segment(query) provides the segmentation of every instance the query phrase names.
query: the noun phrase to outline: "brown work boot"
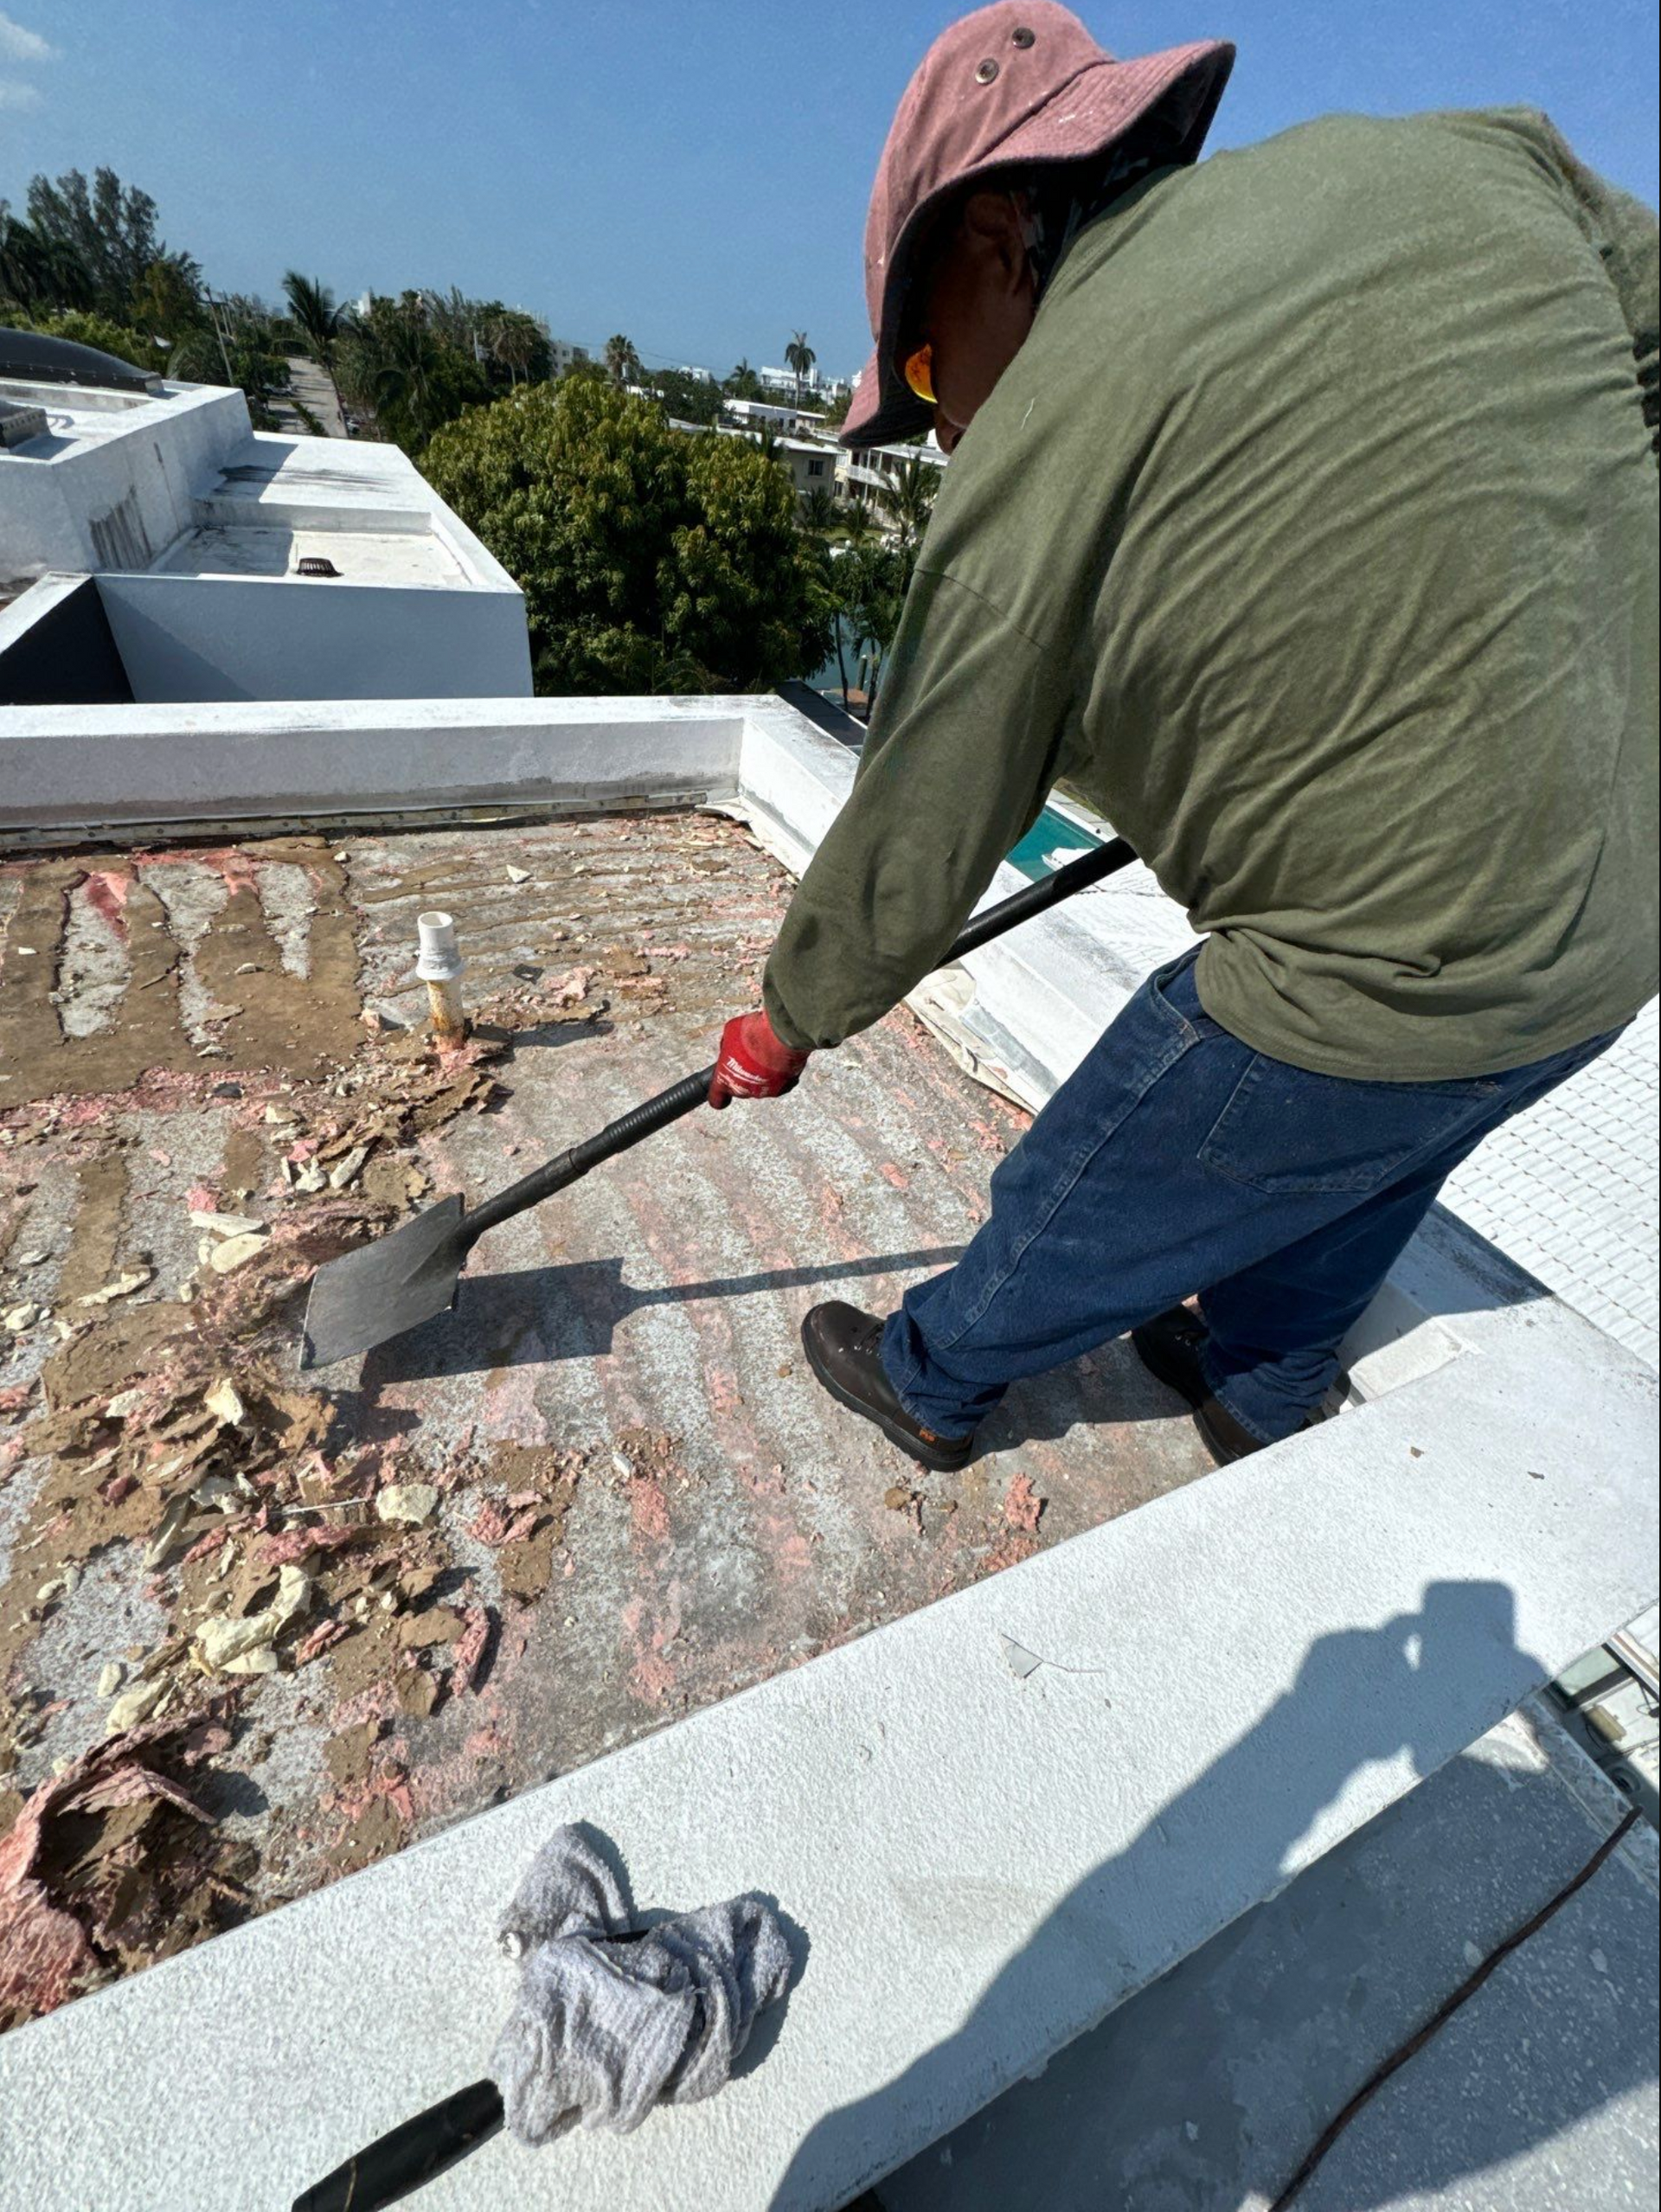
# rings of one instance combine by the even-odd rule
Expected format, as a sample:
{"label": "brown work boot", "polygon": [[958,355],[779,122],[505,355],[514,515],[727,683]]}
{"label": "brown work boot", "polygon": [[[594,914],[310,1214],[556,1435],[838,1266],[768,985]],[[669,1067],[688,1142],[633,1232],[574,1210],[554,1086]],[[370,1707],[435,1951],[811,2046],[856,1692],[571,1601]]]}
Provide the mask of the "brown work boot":
{"label": "brown work boot", "polygon": [[1209,1391],[1202,1370],[1201,1352],[1208,1334],[1203,1320],[1192,1308],[1179,1305],[1131,1332],[1133,1347],[1150,1372],[1190,1403],[1200,1435],[1219,1465],[1228,1465],[1270,1447],[1242,1426]]}
{"label": "brown work boot", "polygon": [[940,1436],[914,1420],[902,1406],[882,1364],[879,1348],[885,1323],[842,1301],[830,1301],[813,1307],[803,1321],[801,1334],[805,1354],[818,1382],[844,1407],[875,1424],[893,1443],[926,1466],[940,1472],[953,1471],[965,1465],[973,1451],[974,1438],[950,1439]]}

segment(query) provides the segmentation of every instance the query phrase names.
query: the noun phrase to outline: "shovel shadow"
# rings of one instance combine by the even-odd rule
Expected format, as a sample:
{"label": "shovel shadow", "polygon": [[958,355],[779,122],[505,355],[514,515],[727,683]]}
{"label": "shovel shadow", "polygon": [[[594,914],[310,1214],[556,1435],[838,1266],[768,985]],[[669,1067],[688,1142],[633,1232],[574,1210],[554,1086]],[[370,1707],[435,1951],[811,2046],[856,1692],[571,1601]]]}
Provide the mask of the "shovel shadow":
{"label": "shovel shadow", "polygon": [[944,1247],[682,1283],[637,1287],[624,1280],[622,1259],[610,1258],[499,1273],[460,1283],[457,1307],[366,1355],[358,1388],[368,1397],[387,1383],[453,1376],[608,1356],[618,1324],[646,1308],[773,1294],[944,1266],[960,1257],[960,1247]]}

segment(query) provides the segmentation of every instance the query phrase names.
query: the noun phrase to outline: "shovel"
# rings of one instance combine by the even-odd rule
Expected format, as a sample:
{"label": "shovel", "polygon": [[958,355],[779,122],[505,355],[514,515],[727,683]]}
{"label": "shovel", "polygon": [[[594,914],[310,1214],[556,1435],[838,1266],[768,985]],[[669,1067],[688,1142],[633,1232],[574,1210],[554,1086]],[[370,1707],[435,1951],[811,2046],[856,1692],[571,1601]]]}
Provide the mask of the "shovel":
{"label": "shovel", "polygon": [[[597,1167],[706,1104],[714,1068],[694,1073],[548,1162],[468,1214],[460,1194],[447,1196],[398,1229],[323,1266],[312,1279],[305,1319],[301,1367],[324,1366],[379,1345],[454,1307],[462,1268],[473,1245],[491,1229],[573,1184]],[[1136,856],[1125,840],[1115,837],[972,919],[946,954],[946,963],[959,960],[1001,934],[1129,864]]]}

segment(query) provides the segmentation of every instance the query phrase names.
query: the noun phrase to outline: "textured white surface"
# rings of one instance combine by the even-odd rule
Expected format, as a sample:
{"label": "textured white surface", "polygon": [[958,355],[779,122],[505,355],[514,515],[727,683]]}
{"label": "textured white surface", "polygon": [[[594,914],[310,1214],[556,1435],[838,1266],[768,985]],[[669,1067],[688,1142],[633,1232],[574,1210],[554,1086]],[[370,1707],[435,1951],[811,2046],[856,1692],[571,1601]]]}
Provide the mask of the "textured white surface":
{"label": "textured white surface", "polygon": [[1658,1238],[1661,1229],[1658,1197],[1658,1003],[1652,999],[1617,1045],[1534,1109],[1495,1134],[1451,1177],[1443,1202],[1571,1305],[1654,1367],[1658,1365]]}
{"label": "textured white surface", "polygon": [[[774,1895],[811,1946],[773,2048],[711,2104],[657,2115],[632,2138],[574,2138],[534,2155],[498,2139],[429,2188],[421,2212],[539,2204],[593,2212],[828,2212],[997,2094],[1462,1748],[1654,1593],[1656,1382],[1618,1346],[1555,1303],[1488,1306],[1477,1280],[1432,1250],[1418,1293],[1468,1349],[1440,1370],[1236,1468],[1224,1471],[0,2042],[7,2202],[40,2212],[234,2212],[282,2206],[353,2149],[481,2074],[510,1987],[490,1933],[524,1863],[555,1820],[589,1818],[623,1850],[641,1904],[683,1907],[753,1888]],[[1021,1682],[1006,1664],[1005,1635],[1047,1663]]]}

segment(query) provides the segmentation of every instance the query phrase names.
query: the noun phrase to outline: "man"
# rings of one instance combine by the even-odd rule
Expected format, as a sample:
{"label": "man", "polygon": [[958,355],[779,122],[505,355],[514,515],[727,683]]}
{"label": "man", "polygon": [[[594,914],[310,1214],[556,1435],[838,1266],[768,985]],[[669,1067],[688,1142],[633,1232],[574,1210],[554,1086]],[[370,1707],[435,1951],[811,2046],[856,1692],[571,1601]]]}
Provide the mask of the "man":
{"label": "man", "polygon": [[1060,776],[1091,798],[1188,913],[1203,946],[1148,979],[993,1177],[991,1215],[959,1262],[881,1320],[830,1303],[807,1317],[805,1350],[819,1382],[927,1466],[956,1468],[1007,1386],[1128,1330],[1150,1367],[1188,1396],[1220,1461],[1264,1448],[1309,1420],[1337,1372],[1337,1350],[1459,1158],[1605,1047],[1657,988],[1658,245],[1655,217],[1583,168],[1544,117],[1522,110],[1318,122],[1196,165],[1233,53],[1213,42],[1117,64],[1051,0],[997,0],[943,35],[906,91],[879,168],[866,236],[868,300],[876,344],[842,436],[864,445],[933,426],[954,459],[936,505],[854,789],[792,901],[764,980],[765,1009],[727,1025],[711,1103],[787,1091],[808,1056],[878,1019],[933,966]]}

